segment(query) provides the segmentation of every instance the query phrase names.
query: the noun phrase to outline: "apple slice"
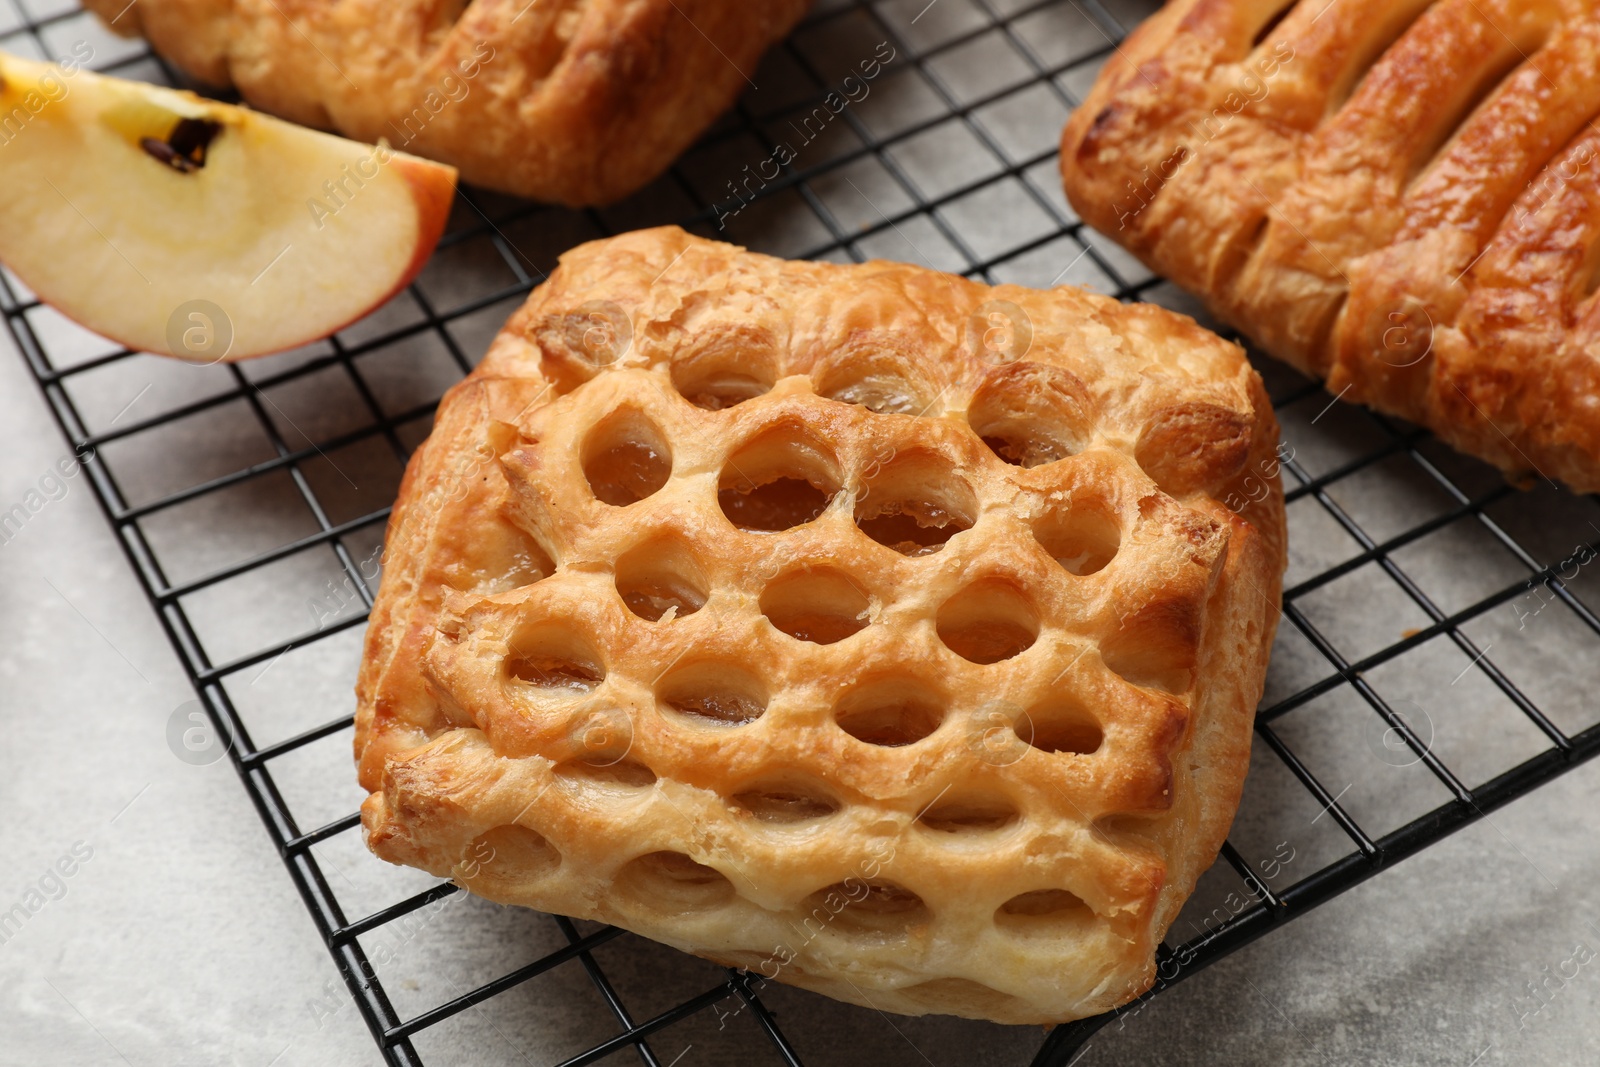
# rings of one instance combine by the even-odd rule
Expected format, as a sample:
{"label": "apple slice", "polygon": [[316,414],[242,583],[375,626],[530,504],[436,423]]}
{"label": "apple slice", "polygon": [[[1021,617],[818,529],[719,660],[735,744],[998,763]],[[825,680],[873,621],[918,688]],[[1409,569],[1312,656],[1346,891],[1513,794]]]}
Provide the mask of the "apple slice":
{"label": "apple slice", "polygon": [[383,303],[418,274],[442,233],[453,199],[456,169],[376,146],[363,145],[188,93],[0,55],[0,259],[43,300],[81,324],[130,348],[207,363],[268,354],[325,337]]}

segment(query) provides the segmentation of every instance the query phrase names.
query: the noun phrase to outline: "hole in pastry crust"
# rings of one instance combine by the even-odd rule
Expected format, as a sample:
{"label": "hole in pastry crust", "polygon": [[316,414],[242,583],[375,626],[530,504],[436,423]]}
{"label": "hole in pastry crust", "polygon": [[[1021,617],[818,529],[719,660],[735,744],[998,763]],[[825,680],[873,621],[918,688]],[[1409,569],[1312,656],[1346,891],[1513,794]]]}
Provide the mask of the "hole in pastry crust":
{"label": "hole in pastry crust", "polygon": [[867,375],[825,394],[827,398],[864,407],[879,414],[918,415],[928,407],[921,393],[906,380],[895,375]]}
{"label": "hole in pastry crust", "polygon": [[615,889],[637,904],[656,911],[673,911],[710,908],[724,905],[734,897],[734,889],[728,878],[719,871],[678,852],[660,851],[638,857],[628,863],[619,871],[615,881]]}
{"label": "hole in pastry crust", "polygon": [[493,580],[479,586],[478,590],[490,595],[527,587],[540,581],[554,573],[555,566],[548,553],[530,540],[518,550],[512,553],[506,563],[506,569],[497,574]]}
{"label": "hole in pastry crust", "polygon": [[1133,847],[1147,849],[1155,848],[1159,836],[1155,831],[1155,819],[1166,815],[1164,811],[1160,816],[1135,813],[1115,813],[1097,818],[1093,824],[1094,832],[1105,841],[1119,848]]}
{"label": "hole in pastry crust", "polygon": [[858,740],[875,746],[898,747],[913,744],[933,734],[944,719],[943,703],[914,678],[896,676],[881,679],[856,688],[841,701],[836,710],[836,720],[841,729]]}
{"label": "hole in pastry crust", "polygon": [[591,431],[583,447],[582,464],[585,475],[596,498],[605,504],[622,507],[649,497],[661,489],[670,477],[672,462],[670,450],[659,430],[639,412],[629,410],[613,414]]}
{"label": "hole in pastry crust", "polygon": [[991,450],[1005,462],[1028,469],[1075,455],[1086,447],[1093,437],[1094,405],[1088,389],[1078,377],[1064,368],[1024,361],[996,369],[973,395],[967,414],[969,425]]}
{"label": "hole in pastry crust", "polygon": [[873,540],[908,556],[920,556],[935,553],[954,535],[970,528],[969,524],[933,505],[922,502],[875,503],[874,514],[865,517],[858,510],[857,525]]}
{"label": "hole in pastry crust", "polygon": [[1026,936],[1059,937],[1087,927],[1095,921],[1095,913],[1081,898],[1064,889],[1044,889],[1024,893],[1012,898],[998,908],[994,917],[997,928],[1012,934]]}
{"label": "hole in pastry crust", "polygon": [[691,339],[688,353],[675,357],[671,371],[674,387],[690,403],[704,410],[721,411],[762,395],[771,390],[778,377],[778,354],[771,333],[763,328],[742,326],[710,327],[705,335]]}
{"label": "hole in pastry crust", "polygon": [[531,655],[514,657],[507,662],[508,673],[517,680],[538,688],[554,690],[568,690],[576,693],[593,690],[604,678],[599,669],[591,665],[572,662],[562,657],[551,657]]}
{"label": "hole in pastry crust", "polygon": [[1152,647],[1135,633],[1125,635],[1120,631],[1101,643],[1100,655],[1107,668],[1133,685],[1179,695],[1186,693],[1193,685],[1193,673],[1190,669],[1174,664],[1163,648]]}
{"label": "hole in pastry crust", "polygon": [[657,781],[657,776],[649,767],[634,761],[622,759],[614,762],[573,760],[560,764],[554,770],[558,782],[570,788],[590,787],[612,794],[633,794],[649,788]]}
{"label": "hole in pastry crust", "polygon": [[1019,819],[1019,814],[1013,802],[998,794],[984,793],[951,795],[947,794],[937,800],[918,817],[918,824],[926,828],[944,834],[960,835],[992,833],[1009,827]]}
{"label": "hole in pastry crust", "polygon": [[855,518],[857,526],[874,541],[910,557],[936,553],[955,535],[971,528],[977,512],[977,502],[969,486],[952,472],[949,463],[934,453],[917,451],[898,455],[866,477],[857,499]]}
{"label": "hole in pastry crust", "polygon": [[703,606],[708,596],[708,584],[704,574],[686,545],[675,539],[658,539],[639,546],[625,553],[617,562],[615,572],[616,587],[625,604],[634,615],[652,621],[680,618],[692,614]]}
{"label": "hole in pastry crust", "polygon": [[1070,501],[1066,506],[1050,512],[1035,523],[1034,534],[1037,541],[1062,567],[1074,575],[1087,576],[1101,571],[1113,561],[1120,549],[1122,533],[1117,517],[1104,508],[1091,504],[1075,506]]}
{"label": "hole in pastry crust", "polygon": [[716,375],[708,375],[693,381],[679,384],[680,393],[694,406],[711,411],[720,411],[769,392],[772,384],[732,371]]}
{"label": "hole in pastry crust", "polygon": [[459,882],[483,889],[490,893],[516,891],[525,883],[548,875],[560,865],[561,855],[540,833],[519,825],[510,824],[494,828],[475,838],[466,848],[452,870],[452,877]]}
{"label": "hole in pastry crust", "polygon": [[598,655],[577,636],[555,625],[547,625],[519,635],[510,642],[505,667],[508,682],[555,696],[576,696],[593,690],[604,680],[605,672]]}
{"label": "hole in pastry crust", "polygon": [[832,644],[854,635],[867,626],[868,598],[854,582],[841,571],[820,567],[800,569],[781,576],[766,587],[760,598],[761,610],[774,627],[794,638],[823,645]]}
{"label": "hole in pastry crust", "polygon": [[763,484],[747,488],[725,488],[719,491],[719,503],[724,513],[735,526],[751,532],[778,532],[813,521],[825,511],[831,500],[831,492],[807,480],[781,476]]}
{"label": "hole in pastry crust", "polygon": [[851,935],[889,938],[904,935],[910,927],[928,923],[932,914],[918,895],[894,883],[886,881],[867,881],[853,877],[818,891],[805,902],[807,925],[817,923],[828,929]]}
{"label": "hole in pastry crust", "polygon": [[1219,405],[1201,402],[1185,402],[1167,406],[1153,413],[1143,427],[1135,451],[1136,462],[1166,492],[1179,499],[1195,491],[1219,486],[1238,475],[1248,462],[1253,432],[1251,421],[1244,414]]}
{"label": "hole in pastry crust", "polygon": [[826,510],[841,485],[837,463],[827,449],[798,426],[782,425],[772,428],[745,445],[728,462],[720,479],[718,500],[724,514],[738,528],[752,532],[778,532],[813,521]]}
{"label": "hole in pastry crust", "polygon": [[1085,710],[1070,704],[1053,702],[1040,705],[1017,719],[1014,728],[1019,738],[1041,752],[1075,755],[1089,755],[1098,751],[1105,739],[1102,725]]}
{"label": "hole in pastry crust", "polygon": [[819,360],[812,373],[815,392],[824,398],[860,406],[877,414],[914,416],[929,413],[937,393],[929,385],[931,376],[915,357],[896,350],[897,340],[888,335],[864,332],[854,335],[851,341],[830,351]]}
{"label": "hole in pastry crust", "polygon": [[749,814],[762,823],[784,825],[814,821],[831,815],[838,810],[839,804],[818,786],[805,782],[782,780],[755,784],[730,797],[730,803],[740,812]]}
{"label": "hole in pastry crust", "polygon": [[892,364],[881,368],[858,367],[825,373],[819,385],[818,394],[839,402],[861,406],[877,414],[917,416],[926,412],[931,405],[925,391]]}
{"label": "hole in pastry crust", "polygon": [[449,566],[446,572],[446,580],[453,588],[483,596],[494,596],[532,585],[555,573],[555,565],[549,554],[526,533],[501,518],[484,524],[464,550],[460,561]]}
{"label": "hole in pastry crust", "polygon": [[979,664],[991,664],[1015,657],[1033,645],[1038,636],[1040,626],[1036,610],[1015,584],[1004,578],[986,578],[972,584],[952,596],[938,611],[937,632],[946,647],[968,661]]}
{"label": "hole in pastry crust", "polygon": [[764,686],[749,672],[732,664],[721,662],[702,662],[678,668],[656,686],[657,699],[672,714],[697,725],[715,727],[739,727],[753,722],[765,712],[768,697]]}

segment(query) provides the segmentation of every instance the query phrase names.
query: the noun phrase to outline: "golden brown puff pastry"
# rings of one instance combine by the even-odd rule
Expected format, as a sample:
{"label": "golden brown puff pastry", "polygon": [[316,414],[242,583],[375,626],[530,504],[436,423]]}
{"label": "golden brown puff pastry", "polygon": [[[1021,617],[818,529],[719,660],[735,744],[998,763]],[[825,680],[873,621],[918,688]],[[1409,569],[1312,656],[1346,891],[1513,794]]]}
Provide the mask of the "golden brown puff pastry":
{"label": "golden brown puff pastry", "polygon": [[1591,4],[1556,0],[1299,0],[1175,0],[1126,40],[1064,132],[1061,157],[1069,197],[1082,216],[1161,272],[1204,297],[1216,314],[1342,396],[1412,420],[1523,481],[1537,473],[1584,491],[1600,490],[1600,302],[1594,297],[1600,255],[1600,21]]}
{"label": "golden brown puff pastry", "polygon": [[576,247],[507,325],[478,369],[444,398],[432,435],[411,460],[392,519],[359,682],[356,743],[367,841],[378,856],[448,877],[493,900],[612,923],[714,960],[881,1010],[1042,1023],[1103,1012],[1148,988],[1156,945],[1223,840],[1239,798],[1284,570],[1284,513],[1276,479],[1274,415],[1243,353],[1176,314],[1065,289],[996,288],[914,266],[788,263],[663,227]]}
{"label": "golden brown puff pastry", "polygon": [[469,183],[574,206],[612,202],[659,175],[746,87],[763,52],[799,20],[810,0],[157,0],[86,0],[85,4],[121,33],[145,35],[156,50],[199,80],[218,86],[234,85],[248,102],[264,110],[365,141],[387,140],[396,147],[453,164]]}

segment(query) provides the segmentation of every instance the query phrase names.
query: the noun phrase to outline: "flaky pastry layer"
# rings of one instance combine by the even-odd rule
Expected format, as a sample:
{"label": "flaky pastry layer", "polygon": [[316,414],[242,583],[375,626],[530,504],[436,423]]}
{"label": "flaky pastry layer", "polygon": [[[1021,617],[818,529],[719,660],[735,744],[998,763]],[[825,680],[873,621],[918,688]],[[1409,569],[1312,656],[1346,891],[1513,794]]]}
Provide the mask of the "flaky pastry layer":
{"label": "flaky pastry layer", "polygon": [[1341,395],[1426,426],[1458,448],[1494,463],[1517,481],[1543,475],[1584,491],[1600,490],[1600,302],[1595,299],[1600,233],[1600,22],[1592,3],[1569,0],[1299,0],[1175,0],[1127,39],[1065,130],[1061,154],[1068,195],[1083,217],[1164,274],[1204,297],[1217,315]]}
{"label": "flaky pastry layer", "polygon": [[664,227],[576,247],[509,322],[478,369],[443,400],[432,435],[411,460],[393,516],[358,688],[356,744],[368,844],[378,856],[448,877],[493,900],[616,924],[690,952],[855,1003],[902,1013],[942,1012],[1016,1023],[1057,1022],[1111,1009],[1150,986],[1155,946],[1223,840],[1238,802],[1279,599],[1285,540],[1273,414],[1242,352],[1173,313],[1066,289],[993,287],[913,266],[785,262]]}
{"label": "flaky pastry layer", "polygon": [[801,18],[808,0],[307,0],[84,0],[117,33],[144,35],[157,51],[197,79],[218,86],[234,85],[250,104],[283,117],[369,142],[384,139],[397,148],[452,164],[472,184],[572,206],[609,203],[643,186],[666,169],[747,85],[763,53]]}

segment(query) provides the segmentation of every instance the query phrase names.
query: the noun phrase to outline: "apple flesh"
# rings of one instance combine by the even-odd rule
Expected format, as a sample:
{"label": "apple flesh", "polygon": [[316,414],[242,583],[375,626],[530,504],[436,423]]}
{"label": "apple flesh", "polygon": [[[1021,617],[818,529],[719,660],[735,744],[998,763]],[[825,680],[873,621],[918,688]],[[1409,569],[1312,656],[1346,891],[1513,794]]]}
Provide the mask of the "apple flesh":
{"label": "apple flesh", "polygon": [[41,299],[82,325],[130,348],[207,363],[269,354],[328,336],[385,302],[419,273],[443,231],[454,195],[456,169],[376,146],[364,145],[183,92],[0,55],[0,259]]}

